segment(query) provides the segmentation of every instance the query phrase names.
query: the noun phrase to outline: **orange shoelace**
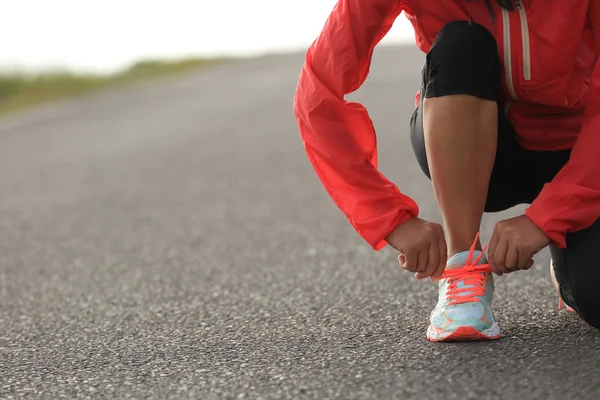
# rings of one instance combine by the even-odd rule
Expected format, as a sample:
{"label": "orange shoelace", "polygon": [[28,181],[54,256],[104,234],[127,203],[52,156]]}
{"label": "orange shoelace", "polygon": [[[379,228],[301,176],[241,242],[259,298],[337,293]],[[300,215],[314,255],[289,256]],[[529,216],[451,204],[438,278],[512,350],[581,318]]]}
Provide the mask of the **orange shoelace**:
{"label": "orange shoelace", "polygon": [[[453,305],[474,302],[480,302],[486,291],[487,276],[491,271],[489,264],[476,265],[485,252],[488,246],[484,247],[480,255],[473,261],[473,257],[477,241],[479,237],[478,233],[473,244],[470,249],[465,266],[458,268],[450,269],[446,269],[441,279],[447,279],[447,291],[446,295],[449,300],[448,305]],[[463,283],[463,287],[458,286],[461,281]]]}
{"label": "orange shoelace", "polygon": [[558,310],[562,310],[563,306],[567,311],[574,313],[575,311],[575,310],[566,304],[559,295],[559,299]]}

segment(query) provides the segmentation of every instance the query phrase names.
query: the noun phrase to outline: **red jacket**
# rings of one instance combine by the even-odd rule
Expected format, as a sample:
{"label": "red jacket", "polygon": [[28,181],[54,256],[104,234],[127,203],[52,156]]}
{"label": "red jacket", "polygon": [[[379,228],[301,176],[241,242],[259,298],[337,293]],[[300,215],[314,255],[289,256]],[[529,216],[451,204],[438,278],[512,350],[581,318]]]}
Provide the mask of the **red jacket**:
{"label": "red jacket", "polygon": [[588,227],[600,217],[600,66],[595,66],[600,49],[600,0],[518,0],[519,9],[509,13],[500,9],[493,0],[496,17],[493,25],[484,0],[339,0],[318,38],[308,50],[294,100],[294,108],[307,154],[317,174],[331,197],[360,235],[377,251],[387,245],[385,238],[397,225],[418,214],[418,206],[377,170],[376,138],[372,122],[366,109],[359,103],[345,101],[344,96],[358,89],[367,78],[374,48],[390,29],[394,21],[403,10],[415,28],[417,46],[426,54],[440,29],[449,21],[470,19],[484,25],[495,35],[504,67],[503,89],[507,115],[520,137],[521,145],[526,148],[551,150],[572,148],[571,159],[525,212],[558,246],[565,247],[565,234]]}

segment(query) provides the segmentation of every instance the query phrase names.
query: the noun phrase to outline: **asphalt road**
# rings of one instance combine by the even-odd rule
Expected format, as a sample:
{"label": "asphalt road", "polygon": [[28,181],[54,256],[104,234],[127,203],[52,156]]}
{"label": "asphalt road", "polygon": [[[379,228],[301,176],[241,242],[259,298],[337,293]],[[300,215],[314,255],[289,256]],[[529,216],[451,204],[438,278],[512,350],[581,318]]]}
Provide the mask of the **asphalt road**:
{"label": "asphalt road", "polygon": [[[46,107],[0,121],[0,398],[315,399],[458,399],[473,398],[516,399],[600,399],[600,334],[584,325],[574,315],[556,310],[557,301],[548,278],[548,253],[541,253],[533,270],[498,279],[495,310],[505,338],[492,343],[432,344],[425,340],[428,315],[436,300],[436,288],[399,270],[392,250],[375,252],[359,238],[327,196],[305,156],[292,112],[292,100],[303,54],[263,57],[126,90],[115,91]],[[414,49],[378,48],[367,84],[350,98],[366,103],[378,131],[382,171],[420,204],[423,217],[439,221],[429,182],[419,171],[408,140],[408,128],[423,57]],[[488,240],[495,219],[518,214],[518,210],[486,217],[482,238]]]}

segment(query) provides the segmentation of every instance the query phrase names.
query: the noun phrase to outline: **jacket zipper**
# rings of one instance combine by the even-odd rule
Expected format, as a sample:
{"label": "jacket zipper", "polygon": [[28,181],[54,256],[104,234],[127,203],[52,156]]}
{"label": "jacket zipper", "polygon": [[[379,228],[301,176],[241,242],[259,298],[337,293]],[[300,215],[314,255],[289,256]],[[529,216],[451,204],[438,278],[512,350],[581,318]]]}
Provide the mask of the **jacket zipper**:
{"label": "jacket zipper", "polygon": [[[513,78],[512,53],[511,44],[510,16],[508,11],[503,8],[501,10],[503,26],[504,60],[505,78],[507,89],[511,98],[507,103],[505,107],[505,113],[507,113],[509,108],[515,100],[519,100],[515,90]],[[530,43],[528,23],[525,9],[521,0],[515,0],[519,14],[521,29],[521,35],[523,54],[523,77],[525,81],[529,81],[531,77]]]}
{"label": "jacket zipper", "polygon": [[508,92],[509,92],[510,98],[506,103],[504,107],[504,112],[507,117],[508,111],[513,102],[518,99],[515,91],[513,82],[512,65],[511,48],[510,27],[509,12],[503,8],[501,10],[502,15],[503,27],[504,60],[505,79]]}
{"label": "jacket zipper", "polygon": [[523,72],[525,81],[529,81],[531,78],[530,53],[530,41],[528,23],[526,12],[523,4],[521,0],[516,0],[516,3],[520,18],[522,39],[523,59]]}

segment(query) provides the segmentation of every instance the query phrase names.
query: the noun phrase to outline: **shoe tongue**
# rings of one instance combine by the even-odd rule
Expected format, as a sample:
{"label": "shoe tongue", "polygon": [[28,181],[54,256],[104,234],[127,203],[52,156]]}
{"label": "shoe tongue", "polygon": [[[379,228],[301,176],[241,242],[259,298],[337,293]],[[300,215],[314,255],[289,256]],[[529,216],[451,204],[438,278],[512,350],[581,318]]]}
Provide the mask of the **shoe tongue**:
{"label": "shoe tongue", "polygon": [[[460,268],[466,265],[469,255],[469,251],[464,251],[453,256],[447,261],[446,268],[449,269],[453,269]],[[482,252],[476,249],[473,253],[471,262],[475,261],[479,256]],[[485,253],[481,258],[476,265],[487,264],[487,259]]]}
{"label": "shoe tongue", "polygon": [[[457,269],[465,266],[467,262],[469,256],[469,252],[465,251],[457,254],[451,257],[447,262],[446,269]],[[473,285],[466,285],[464,281],[459,279],[456,282],[458,288],[473,288]],[[471,262],[474,262],[479,256],[482,252],[475,249],[472,256]],[[487,259],[484,253],[476,265],[487,264]],[[464,296],[469,295],[473,292],[468,291],[460,294],[457,296]]]}

